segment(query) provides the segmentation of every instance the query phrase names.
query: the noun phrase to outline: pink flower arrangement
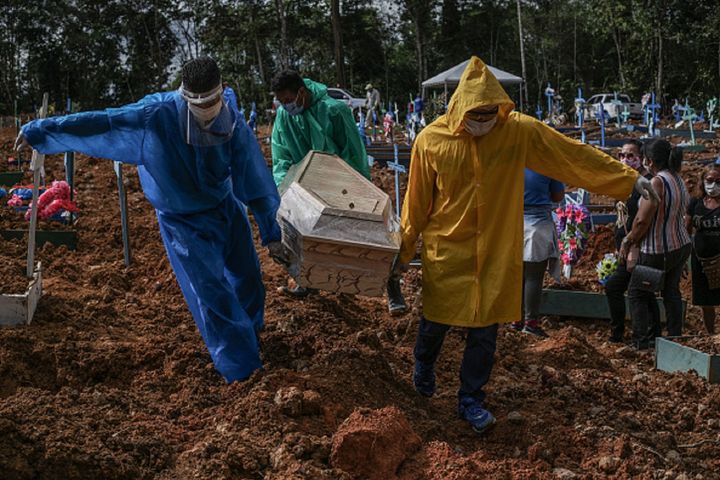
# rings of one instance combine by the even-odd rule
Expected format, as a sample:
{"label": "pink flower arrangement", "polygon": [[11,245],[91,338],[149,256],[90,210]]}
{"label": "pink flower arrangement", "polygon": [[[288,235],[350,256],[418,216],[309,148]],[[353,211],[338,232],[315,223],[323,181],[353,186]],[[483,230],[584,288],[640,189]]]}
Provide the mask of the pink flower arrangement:
{"label": "pink flower arrangement", "polygon": [[557,230],[559,238],[558,245],[560,252],[560,257],[564,265],[574,265],[582,255],[585,248],[591,227],[590,214],[586,207],[581,205],[568,204],[563,208],[558,208],[555,212],[557,216]]}

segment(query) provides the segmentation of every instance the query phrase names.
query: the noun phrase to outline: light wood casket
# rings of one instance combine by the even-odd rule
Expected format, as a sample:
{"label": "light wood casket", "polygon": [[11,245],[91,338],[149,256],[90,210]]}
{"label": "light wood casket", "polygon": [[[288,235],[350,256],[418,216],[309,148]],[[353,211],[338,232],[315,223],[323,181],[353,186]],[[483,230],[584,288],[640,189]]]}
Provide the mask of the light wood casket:
{"label": "light wood casket", "polygon": [[283,241],[294,253],[299,262],[289,271],[300,286],[323,290],[369,296],[380,296],[384,294],[391,264],[400,247],[399,223],[388,195],[374,185],[337,156],[312,150],[300,163],[292,166],[280,187],[281,203],[278,216],[283,232]]}

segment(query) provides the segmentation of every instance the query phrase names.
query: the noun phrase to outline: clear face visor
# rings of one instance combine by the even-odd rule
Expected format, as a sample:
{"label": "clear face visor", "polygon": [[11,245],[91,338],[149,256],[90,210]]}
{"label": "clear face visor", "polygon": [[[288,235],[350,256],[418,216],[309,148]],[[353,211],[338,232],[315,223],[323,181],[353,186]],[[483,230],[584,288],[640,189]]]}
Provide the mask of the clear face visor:
{"label": "clear face visor", "polygon": [[[178,112],[178,120],[184,137],[187,144],[195,146],[215,146],[229,141],[233,134],[236,122],[236,118],[222,97],[223,90],[221,85],[211,91],[200,94],[187,91],[182,84],[178,92],[183,100]],[[218,109],[218,113],[212,119],[206,120],[202,118],[203,110],[198,107],[207,104],[219,99],[220,105],[219,109],[214,104],[207,109],[208,111]]]}

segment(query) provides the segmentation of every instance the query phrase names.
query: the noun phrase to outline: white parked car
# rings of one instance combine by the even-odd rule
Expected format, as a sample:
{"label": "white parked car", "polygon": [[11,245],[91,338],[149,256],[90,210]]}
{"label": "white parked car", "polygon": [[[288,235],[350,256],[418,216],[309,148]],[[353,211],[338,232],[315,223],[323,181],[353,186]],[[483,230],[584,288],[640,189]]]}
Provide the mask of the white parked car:
{"label": "white parked car", "polygon": [[365,98],[361,98],[353,97],[348,91],[338,88],[331,87],[327,88],[327,92],[330,97],[341,101],[347,105],[353,110],[363,107],[364,109],[366,101]]}
{"label": "white parked car", "polygon": [[617,100],[619,103],[614,103],[616,96],[612,93],[604,93],[591,96],[585,104],[585,112],[586,118],[596,118],[599,114],[599,106],[601,104],[607,119],[614,119],[618,113],[622,113],[627,106],[631,118],[641,118],[643,115],[642,104],[633,102],[627,94],[617,94]]}

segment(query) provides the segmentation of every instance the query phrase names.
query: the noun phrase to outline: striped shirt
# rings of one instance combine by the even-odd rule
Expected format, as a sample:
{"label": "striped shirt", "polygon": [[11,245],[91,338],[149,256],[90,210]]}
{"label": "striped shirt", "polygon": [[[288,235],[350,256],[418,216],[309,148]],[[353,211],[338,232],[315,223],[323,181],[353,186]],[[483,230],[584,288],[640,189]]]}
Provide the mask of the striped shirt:
{"label": "striped shirt", "polygon": [[683,220],[689,201],[689,195],[683,180],[679,174],[666,170],[657,173],[657,178],[662,179],[664,194],[652,221],[651,225],[641,245],[641,252],[648,254],[661,254],[677,250],[690,243],[691,241]]}

